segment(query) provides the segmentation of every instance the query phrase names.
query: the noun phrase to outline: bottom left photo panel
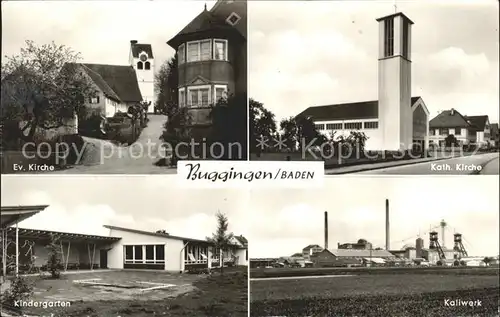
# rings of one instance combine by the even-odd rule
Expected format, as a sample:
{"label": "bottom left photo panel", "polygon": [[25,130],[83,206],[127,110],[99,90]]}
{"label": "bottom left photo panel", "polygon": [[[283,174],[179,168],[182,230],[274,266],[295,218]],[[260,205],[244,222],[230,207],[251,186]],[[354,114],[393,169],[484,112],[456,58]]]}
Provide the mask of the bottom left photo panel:
{"label": "bottom left photo panel", "polygon": [[248,242],[247,220],[248,192],[240,189],[210,189],[178,188],[176,177],[168,176],[1,176],[1,316],[248,316]]}

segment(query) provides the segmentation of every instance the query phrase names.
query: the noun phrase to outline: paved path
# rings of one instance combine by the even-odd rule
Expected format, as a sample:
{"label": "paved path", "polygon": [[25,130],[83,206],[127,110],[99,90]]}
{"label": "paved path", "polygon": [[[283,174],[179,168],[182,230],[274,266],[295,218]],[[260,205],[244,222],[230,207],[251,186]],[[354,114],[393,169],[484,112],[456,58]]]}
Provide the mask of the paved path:
{"label": "paved path", "polygon": [[140,136],[136,142],[129,146],[118,146],[106,140],[101,140],[86,138],[88,144],[88,151],[83,160],[82,165],[78,165],[72,168],[54,172],[52,173],[77,174],[176,174],[176,169],[164,167],[159,167],[154,165],[158,160],[165,156],[164,149],[160,146],[161,142],[159,138],[163,130],[163,126],[168,118],[163,115],[149,115],[149,119],[148,126],[142,131]]}
{"label": "paved path", "polygon": [[326,169],[325,172],[328,175],[339,174],[348,174],[352,173],[361,174],[412,175],[435,174],[460,175],[475,174],[494,175],[498,174],[498,163],[499,153],[488,153],[484,154],[480,154],[463,156],[451,158],[426,158],[409,161],[389,162],[342,167],[333,169]]}

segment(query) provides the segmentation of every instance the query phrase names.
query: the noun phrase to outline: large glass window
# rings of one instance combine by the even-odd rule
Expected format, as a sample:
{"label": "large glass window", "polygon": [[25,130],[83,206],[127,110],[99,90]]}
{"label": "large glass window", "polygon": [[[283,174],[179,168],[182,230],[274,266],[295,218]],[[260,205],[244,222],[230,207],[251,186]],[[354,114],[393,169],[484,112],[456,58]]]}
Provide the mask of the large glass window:
{"label": "large glass window", "polygon": [[206,39],[208,40],[192,41],[185,44],[181,44],[178,48],[177,52],[178,58],[178,63],[182,64],[186,62],[194,62],[214,59],[215,60],[221,60],[228,61],[227,53],[228,47],[227,40],[219,39]]}
{"label": "large glass window", "polygon": [[210,90],[211,92],[210,86],[201,86],[199,87],[189,87],[188,90],[188,105],[191,107],[205,107],[209,106],[210,102]]}
{"label": "large glass window", "polygon": [[156,264],[165,262],[165,245],[126,245],[125,248],[124,263],[131,264]]}

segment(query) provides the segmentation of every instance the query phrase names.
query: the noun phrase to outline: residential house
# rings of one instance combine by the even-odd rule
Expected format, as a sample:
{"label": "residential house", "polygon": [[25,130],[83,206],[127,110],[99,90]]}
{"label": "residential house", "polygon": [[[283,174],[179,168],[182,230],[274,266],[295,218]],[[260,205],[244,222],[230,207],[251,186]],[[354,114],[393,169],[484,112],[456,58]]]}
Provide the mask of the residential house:
{"label": "residential house", "polygon": [[490,142],[490,123],[487,115],[479,116],[464,116],[458,111],[452,108],[452,109],[441,112],[429,122],[430,133],[430,143],[441,146],[445,146],[445,140],[449,135],[453,135],[457,140],[460,145],[471,145],[476,144],[481,146],[486,145]]}
{"label": "residential house", "polygon": [[210,112],[211,106],[220,99],[230,94],[246,93],[247,87],[247,50],[246,46],[247,28],[247,1],[230,1],[220,0],[209,10],[205,9],[177,34],[166,43],[177,52],[179,81],[178,94],[178,102],[180,107],[189,107],[194,125],[202,129],[211,126]]}
{"label": "residential house", "polygon": [[129,108],[136,105],[143,100],[139,87],[136,74],[134,68],[129,66],[80,63],[75,65],[79,66],[83,74],[87,76],[91,80],[95,87],[96,93],[94,97],[90,97],[86,104],[90,108],[96,111],[106,118],[112,117],[118,113],[127,113]]}

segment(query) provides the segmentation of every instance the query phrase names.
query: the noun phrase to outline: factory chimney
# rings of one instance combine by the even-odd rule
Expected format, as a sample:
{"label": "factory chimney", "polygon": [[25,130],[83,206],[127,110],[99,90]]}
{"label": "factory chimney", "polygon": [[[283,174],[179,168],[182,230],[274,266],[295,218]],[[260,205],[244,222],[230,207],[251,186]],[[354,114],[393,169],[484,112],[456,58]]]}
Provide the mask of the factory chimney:
{"label": "factory chimney", "polygon": [[386,249],[387,251],[390,250],[390,233],[389,216],[389,201],[390,200],[386,199]]}
{"label": "factory chimney", "polygon": [[326,210],[324,213],[324,247],[327,251],[328,247],[328,213]]}

